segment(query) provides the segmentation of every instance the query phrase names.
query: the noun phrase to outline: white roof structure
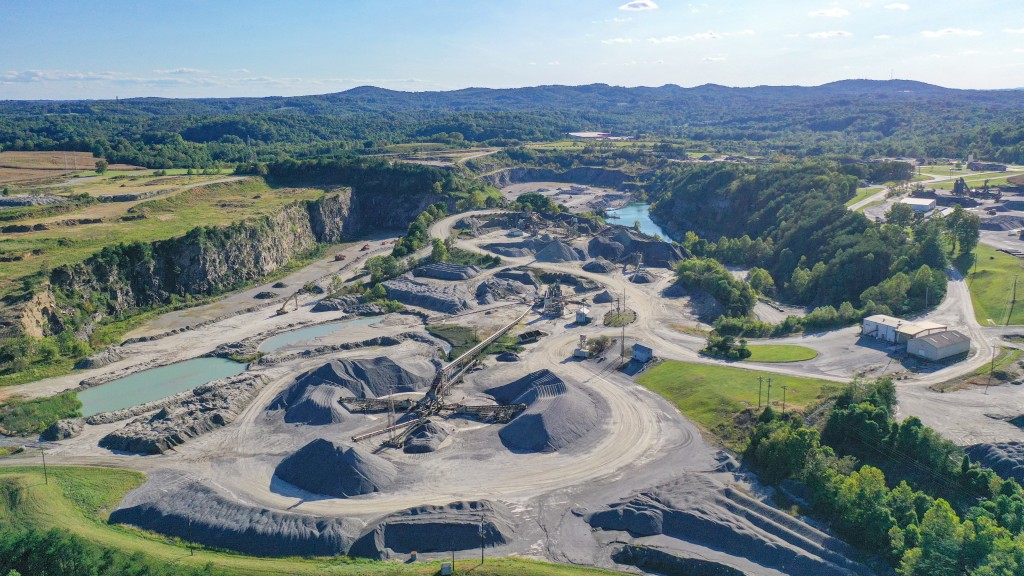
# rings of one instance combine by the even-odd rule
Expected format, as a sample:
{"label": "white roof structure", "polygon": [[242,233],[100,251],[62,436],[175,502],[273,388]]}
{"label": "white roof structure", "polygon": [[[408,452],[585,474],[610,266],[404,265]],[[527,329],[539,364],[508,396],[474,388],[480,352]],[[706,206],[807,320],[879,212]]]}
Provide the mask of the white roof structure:
{"label": "white roof structure", "polygon": [[917,210],[928,210],[933,209],[936,205],[936,199],[916,198],[904,198],[899,201],[899,203],[908,205]]}
{"label": "white roof structure", "polygon": [[864,321],[895,328],[899,333],[911,336],[934,330],[945,330],[948,326],[925,320],[917,321],[909,321],[887,315],[879,314],[871,316],[865,318]]}

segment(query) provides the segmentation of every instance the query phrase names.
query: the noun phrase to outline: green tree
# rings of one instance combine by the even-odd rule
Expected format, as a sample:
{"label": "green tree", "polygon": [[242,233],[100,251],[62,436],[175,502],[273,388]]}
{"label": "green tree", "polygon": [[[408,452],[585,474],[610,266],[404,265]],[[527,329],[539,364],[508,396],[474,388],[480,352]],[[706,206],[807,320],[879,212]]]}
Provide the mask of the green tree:
{"label": "green tree", "polygon": [[109,165],[105,159],[101,159],[96,161],[95,166],[95,171],[100,174],[105,173]]}
{"label": "green tree", "polygon": [[432,242],[431,260],[434,262],[446,262],[449,257],[449,253],[444,241],[436,237]]}
{"label": "green tree", "polygon": [[963,528],[958,517],[948,502],[943,499],[937,499],[932,506],[924,515],[920,528],[920,546],[909,550],[904,556],[900,571],[905,576],[955,576],[960,573],[960,562],[963,543]]}
{"label": "green tree", "polygon": [[755,267],[750,270],[748,277],[748,282],[752,288],[762,295],[772,295],[775,291],[775,284],[769,272],[763,268]]}
{"label": "green tree", "polygon": [[893,224],[906,227],[912,225],[915,219],[915,213],[912,207],[900,202],[896,202],[890,209],[887,214],[886,222]]}

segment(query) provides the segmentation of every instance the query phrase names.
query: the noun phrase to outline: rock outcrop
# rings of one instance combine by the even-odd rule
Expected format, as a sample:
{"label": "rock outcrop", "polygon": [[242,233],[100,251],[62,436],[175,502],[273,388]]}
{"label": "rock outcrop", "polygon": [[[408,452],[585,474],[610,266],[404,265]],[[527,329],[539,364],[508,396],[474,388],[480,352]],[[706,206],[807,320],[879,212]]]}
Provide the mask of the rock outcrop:
{"label": "rock outcrop", "polygon": [[48,427],[41,435],[42,439],[49,441],[57,441],[75,437],[79,435],[84,428],[85,422],[84,418],[71,418],[59,420]]}

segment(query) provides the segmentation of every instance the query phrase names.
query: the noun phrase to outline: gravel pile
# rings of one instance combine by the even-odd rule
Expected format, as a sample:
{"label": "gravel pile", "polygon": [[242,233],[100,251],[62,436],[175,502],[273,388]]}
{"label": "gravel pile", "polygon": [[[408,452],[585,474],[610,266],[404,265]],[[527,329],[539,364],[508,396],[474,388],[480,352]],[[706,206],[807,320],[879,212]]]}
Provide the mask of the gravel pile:
{"label": "gravel pile", "polygon": [[646,270],[641,270],[641,271],[630,276],[630,281],[637,284],[646,284],[654,282],[656,280],[655,276]]}
{"label": "gravel pile", "polygon": [[486,279],[478,285],[476,292],[476,298],[478,303],[484,305],[511,298],[515,298],[522,295],[527,295],[536,294],[537,290],[535,286],[521,283],[517,281],[502,278],[492,277]]}
{"label": "gravel pile", "polygon": [[46,206],[47,206],[67,203],[68,199],[60,196],[44,195],[16,195],[12,196],[0,197],[0,207]]}
{"label": "gravel pile", "polygon": [[110,521],[193,541],[209,546],[260,556],[332,556],[346,553],[360,530],[361,523],[353,519],[325,517],[279,512],[238,503],[216,494],[212,489],[195,482],[186,484],[170,494],[159,492],[155,483],[151,482],[141,489],[131,492],[110,516]]}
{"label": "gravel pile", "polygon": [[449,426],[440,421],[428,419],[416,425],[415,425],[406,437],[404,448],[404,452],[409,453],[427,453],[436,451],[440,446],[451,434],[451,430]]}
{"label": "gravel pile", "polygon": [[383,283],[389,298],[396,300],[404,304],[450,314],[456,314],[469,309],[470,305],[462,288],[458,286],[449,286],[439,287],[405,278],[396,278]]}
{"label": "gravel pile", "polygon": [[348,447],[323,439],[318,439],[311,442],[281,462],[274,471],[277,477],[305,491],[340,498],[346,498],[385,490],[393,484],[399,473],[392,463],[359,447]]}
{"label": "gravel pile", "polygon": [[502,404],[526,404],[527,408],[499,431],[499,437],[505,447],[514,452],[556,452],[570,449],[580,442],[588,433],[594,430],[598,421],[598,410],[595,401],[581,390],[571,387],[548,370],[542,370],[530,374],[510,384],[486,391]]}
{"label": "gravel pile", "polygon": [[148,454],[163,453],[185,442],[231,422],[246,408],[268,381],[265,375],[243,374],[214,381],[182,394],[181,399],[161,409],[154,415],[135,419],[122,428],[112,432],[100,440],[99,445],[107,449]]}
{"label": "gravel pile", "polygon": [[360,297],[352,295],[344,295],[346,296],[324,298],[318,301],[311,310],[313,312],[343,311],[349,308],[360,304]]}
{"label": "gravel pile", "polygon": [[413,275],[419,277],[425,277],[443,280],[456,281],[461,281],[471,279],[477,276],[480,272],[478,267],[440,262],[438,263],[433,263],[418,267],[413,270]]}
{"label": "gravel pile", "polygon": [[121,360],[124,358],[123,350],[119,347],[115,346],[111,346],[87,358],[82,359],[75,364],[75,369],[85,370],[90,369],[100,368]]}
{"label": "gravel pile", "polygon": [[684,255],[681,249],[672,243],[654,239],[631,229],[618,226],[612,226],[606,231],[590,240],[588,244],[588,251],[592,257],[600,257],[613,261],[618,261],[641,253],[645,266],[670,268],[673,263],[683,259]]}
{"label": "gravel pile", "polygon": [[518,270],[510,268],[506,268],[494,274],[494,278],[508,280],[536,288],[540,286],[535,277],[528,270]]}
{"label": "gravel pile", "polygon": [[534,251],[532,247],[532,242],[512,242],[510,243],[493,243],[481,246],[486,250],[505,257],[511,257],[515,258],[522,257],[530,257],[534,256]]}
{"label": "gravel pile", "polygon": [[253,297],[257,299],[266,300],[273,299],[278,297],[278,293],[271,291],[261,291]]}
{"label": "gravel pile", "polygon": [[1003,214],[995,216],[982,218],[980,224],[980,228],[984,230],[1006,231],[1024,228],[1024,218],[1017,216]]}
{"label": "gravel pile", "polygon": [[608,273],[613,271],[616,269],[616,265],[603,258],[598,258],[587,263],[583,267],[584,271],[595,273]]}
{"label": "gravel pile", "polygon": [[434,366],[425,360],[408,359],[403,361],[404,367],[385,357],[379,357],[374,359],[334,360],[301,375],[271,403],[268,410],[285,410],[284,422],[320,425],[341,422],[346,418],[348,413],[339,403],[340,398],[374,398],[392,393],[413,392],[428,388],[434,375]]}
{"label": "gravel pile", "polygon": [[84,428],[85,422],[84,418],[71,418],[67,419],[62,419],[50,425],[41,435],[42,439],[48,441],[58,441],[76,437],[81,433]]}
{"label": "gravel pile", "polygon": [[593,302],[596,304],[609,303],[614,302],[615,298],[611,293],[606,290],[597,294],[593,298]]}
{"label": "gravel pile", "polygon": [[538,249],[535,254],[535,259],[540,262],[546,262],[555,263],[581,261],[586,260],[586,255],[583,251],[568,244],[560,240],[555,240]]}
{"label": "gravel pile", "polygon": [[389,552],[405,554],[414,551],[426,553],[476,549],[483,544],[491,547],[505,544],[511,541],[515,531],[515,525],[510,511],[500,503],[488,501],[453,502],[445,506],[425,506],[408,509],[386,517],[363,534],[352,546],[349,555],[379,559],[387,558]]}
{"label": "gravel pile", "polygon": [[1018,442],[1003,442],[991,444],[978,444],[970,446],[965,449],[971,460],[991,469],[1003,477],[1015,479],[1019,482],[1024,482],[1024,443]]}
{"label": "gravel pile", "polygon": [[745,558],[762,566],[793,575],[854,574],[872,574],[868,569],[851,559],[858,556],[849,545],[731,488],[712,488],[699,478],[685,478],[641,493],[587,516],[587,520],[594,529],[628,532],[633,537],[663,536],[685,542],[707,547],[735,556]]}

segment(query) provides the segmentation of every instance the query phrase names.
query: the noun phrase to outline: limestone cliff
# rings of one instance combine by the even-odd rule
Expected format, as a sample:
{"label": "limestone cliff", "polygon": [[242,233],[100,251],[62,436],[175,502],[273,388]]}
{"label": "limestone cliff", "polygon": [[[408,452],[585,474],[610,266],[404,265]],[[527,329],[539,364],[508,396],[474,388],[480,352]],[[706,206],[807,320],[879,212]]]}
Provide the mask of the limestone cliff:
{"label": "limestone cliff", "polygon": [[627,190],[632,187],[627,183],[634,182],[637,178],[619,170],[596,167],[579,167],[561,171],[545,168],[518,167],[505,169],[489,174],[480,177],[485,181],[499,188],[512,184],[524,182],[564,182]]}

